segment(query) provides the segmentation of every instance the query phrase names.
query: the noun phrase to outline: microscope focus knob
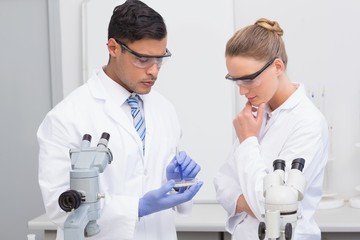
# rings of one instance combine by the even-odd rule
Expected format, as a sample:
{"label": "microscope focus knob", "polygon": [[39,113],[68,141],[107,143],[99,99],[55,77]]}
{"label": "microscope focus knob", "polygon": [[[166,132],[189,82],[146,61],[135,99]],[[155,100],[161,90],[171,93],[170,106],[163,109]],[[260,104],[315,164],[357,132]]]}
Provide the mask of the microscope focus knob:
{"label": "microscope focus knob", "polygon": [[66,212],[70,212],[74,209],[76,209],[80,206],[82,199],[82,195],[78,192],[74,190],[69,190],[64,192],[59,196],[58,203],[61,209],[65,211]]}
{"label": "microscope focus knob", "polygon": [[266,226],[264,222],[260,222],[258,229],[258,236],[260,240],[264,240],[266,233]]}
{"label": "microscope focus knob", "polygon": [[285,226],[285,240],[291,240],[292,236],[292,227],[291,223],[287,223]]}

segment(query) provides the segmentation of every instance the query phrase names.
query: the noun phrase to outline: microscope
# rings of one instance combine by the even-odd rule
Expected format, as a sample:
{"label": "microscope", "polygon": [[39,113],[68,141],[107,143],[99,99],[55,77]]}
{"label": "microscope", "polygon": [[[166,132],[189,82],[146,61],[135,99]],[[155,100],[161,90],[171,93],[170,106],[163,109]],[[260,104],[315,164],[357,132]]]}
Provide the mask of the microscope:
{"label": "microscope", "polygon": [[100,199],[106,197],[99,192],[99,174],[103,172],[107,165],[110,164],[113,158],[111,151],[107,146],[110,136],[109,134],[104,132],[101,137],[96,147],[90,147],[92,135],[86,134],[83,137],[80,149],[70,149],[71,166],[73,170],[70,170],[70,190],[64,192],[59,196],[58,201],[60,208],[66,212],[71,212],[64,223],[64,240],[80,240],[86,237],[92,236],[100,232],[100,228],[96,221],[100,216]]}
{"label": "microscope", "polygon": [[298,213],[298,201],[303,200],[306,183],[305,177],[301,174],[306,160],[302,158],[297,158],[292,161],[292,166],[285,184],[285,161],[278,159],[273,162],[273,172],[265,176],[263,183],[264,187],[265,209],[265,215],[263,215],[265,222],[260,222],[258,232],[259,239],[262,240],[266,237],[270,239],[291,240],[296,226],[297,220],[302,217]]}

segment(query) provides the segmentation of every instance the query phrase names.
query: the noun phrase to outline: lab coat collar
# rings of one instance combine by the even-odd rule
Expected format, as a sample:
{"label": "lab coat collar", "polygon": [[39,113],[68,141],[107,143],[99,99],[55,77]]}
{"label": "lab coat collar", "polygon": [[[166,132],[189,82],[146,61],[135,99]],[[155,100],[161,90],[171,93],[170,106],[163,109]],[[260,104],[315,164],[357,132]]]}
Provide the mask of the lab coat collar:
{"label": "lab coat collar", "polygon": [[[103,68],[102,69],[97,71],[97,75],[104,87],[108,96],[113,100],[118,103],[125,103],[128,98],[131,94],[130,92],[129,92],[123,87],[110,78],[104,71]],[[136,94],[139,95],[141,100],[144,101],[146,95]]]}
{"label": "lab coat collar", "polygon": [[267,103],[265,107],[264,120],[262,126],[263,131],[259,134],[259,142],[265,136],[267,132],[270,128],[276,121],[277,117],[278,117],[280,112],[290,110],[294,108],[301,102],[304,97],[306,97],[305,89],[303,85],[304,84],[294,83],[297,87],[296,91],[281,105],[276,109],[273,111],[271,111],[269,106]]}
{"label": "lab coat collar", "polygon": [[114,121],[119,124],[119,126],[128,132],[137,143],[139,146],[139,150],[142,154],[142,142],[137,133],[134,129],[133,123],[131,118],[125,110],[121,106],[126,103],[126,99],[130,96],[130,93],[125,89],[107,76],[103,70],[95,70],[92,77],[87,82],[91,93],[94,98],[100,99],[104,101],[104,113],[108,115]]}
{"label": "lab coat collar", "polygon": [[107,75],[106,74],[103,69],[102,69],[98,71],[97,75],[104,87],[109,98],[116,102],[120,104],[123,103],[125,103],[126,99],[130,96],[130,93],[124,88],[113,80]]}
{"label": "lab coat collar", "polygon": [[304,84],[295,83],[294,84],[297,88],[295,92],[281,105],[282,110],[283,109],[291,109],[295,107],[305,96],[305,89],[303,85]]}
{"label": "lab coat collar", "polygon": [[298,105],[301,101],[306,95],[305,89],[303,84],[299,83],[294,83],[294,84],[297,88],[295,92],[281,105],[278,108],[271,112],[271,111],[267,103],[265,110],[266,114],[267,112],[268,117],[272,117],[275,114],[283,110],[293,109],[294,107]]}
{"label": "lab coat collar", "polygon": [[[124,88],[113,80],[108,76],[106,74],[103,69],[98,69],[100,70],[95,70],[93,76],[89,81],[91,91],[94,97],[105,100],[104,111],[113,119],[126,129],[130,133],[133,138],[139,144],[139,149],[142,153],[142,141],[134,130],[132,118],[127,117],[130,112],[130,108],[127,104],[126,101],[131,94]],[[151,126],[152,126],[151,109],[152,108],[151,101],[147,100],[152,93],[144,94],[146,95],[137,94],[140,96],[142,103],[141,103],[145,117],[146,128],[145,153],[150,147],[153,134]],[[126,104],[129,109],[129,113],[124,111],[125,108],[121,108],[121,104]]]}

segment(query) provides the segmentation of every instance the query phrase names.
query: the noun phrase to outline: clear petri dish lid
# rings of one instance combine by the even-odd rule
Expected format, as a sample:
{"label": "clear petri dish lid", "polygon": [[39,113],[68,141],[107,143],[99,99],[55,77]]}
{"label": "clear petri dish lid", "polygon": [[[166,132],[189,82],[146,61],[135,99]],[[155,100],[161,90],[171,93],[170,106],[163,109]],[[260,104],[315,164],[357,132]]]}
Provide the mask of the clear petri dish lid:
{"label": "clear petri dish lid", "polygon": [[173,186],[177,188],[182,187],[189,187],[197,183],[198,182],[197,178],[186,178],[182,179],[175,179],[175,186]]}

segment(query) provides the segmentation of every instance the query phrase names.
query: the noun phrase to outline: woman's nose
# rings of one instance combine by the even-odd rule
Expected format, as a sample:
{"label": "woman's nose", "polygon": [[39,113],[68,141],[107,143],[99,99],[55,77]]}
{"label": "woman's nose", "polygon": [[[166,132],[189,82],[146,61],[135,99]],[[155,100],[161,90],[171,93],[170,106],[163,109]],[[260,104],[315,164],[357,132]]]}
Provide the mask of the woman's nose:
{"label": "woman's nose", "polygon": [[239,89],[240,95],[244,95],[249,92],[249,89],[243,86],[239,86]]}

